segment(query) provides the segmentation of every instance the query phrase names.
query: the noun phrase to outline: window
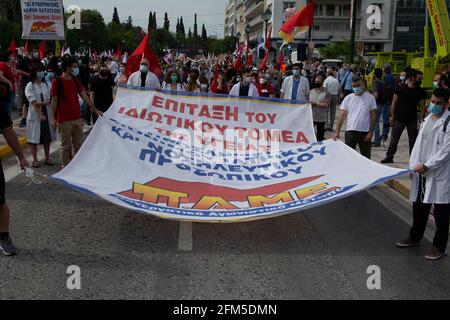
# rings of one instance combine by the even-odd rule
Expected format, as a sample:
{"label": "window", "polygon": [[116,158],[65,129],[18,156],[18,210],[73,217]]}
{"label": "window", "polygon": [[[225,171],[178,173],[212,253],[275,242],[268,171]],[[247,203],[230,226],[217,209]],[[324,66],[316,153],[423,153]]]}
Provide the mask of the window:
{"label": "window", "polygon": [[343,13],[342,15],[346,17],[348,16],[349,18],[351,14],[351,6],[349,5],[344,5],[343,8]]}
{"label": "window", "polygon": [[327,4],[329,5],[326,5],[326,16],[335,16],[335,12],[336,6],[331,4]]}
{"label": "window", "polygon": [[296,7],[295,6],[295,2],[283,2],[283,12],[284,12],[288,9]]}

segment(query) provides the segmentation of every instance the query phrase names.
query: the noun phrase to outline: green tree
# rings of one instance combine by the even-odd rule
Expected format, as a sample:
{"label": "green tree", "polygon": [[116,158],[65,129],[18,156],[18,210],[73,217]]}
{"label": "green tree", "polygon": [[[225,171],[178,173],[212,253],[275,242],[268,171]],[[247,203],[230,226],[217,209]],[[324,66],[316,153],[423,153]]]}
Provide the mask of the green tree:
{"label": "green tree", "polygon": [[185,28],[184,26],[183,17],[181,17],[180,20],[180,32],[183,36],[185,39],[186,35]]}
{"label": "green tree", "polygon": [[153,12],[153,29],[156,30],[157,28],[157,21],[156,12]]}
{"label": "green tree", "polygon": [[11,21],[5,19],[1,19],[0,22],[0,44],[1,48],[6,49],[10,46],[11,37],[12,37],[16,38],[16,44],[19,38],[20,40],[20,27],[19,23]]}
{"label": "green tree", "polygon": [[2,0],[2,2],[5,1],[4,6],[6,14],[6,18],[9,20],[14,21],[20,21],[21,19],[21,5],[19,0]]}
{"label": "green tree", "polygon": [[76,50],[80,47],[89,48],[89,41],[92,47],[101,50],[106,49],[109,38],[114,35],[114,32],[121,33],[123,28],[120,24],[110,23],[107,30],[103,17],[99,11],[87,9],[89,10],[81,10],[81,18],[83,22],[83,27],[79,30],[67,30],[67,41],[72,50]]}
{"label": "green tree", "polygon": [[114,10],[112,19],[112,23],[120,24],[120,21],[118,13],[117,7],[114,7]]}
{"label": "green tree", "polygon": [[164,27],[168,32],[170,28],[170,21],[169,21],[167,12],[165,13],[164,22]]}
{"label": "green tree", "polygon": [[131,30],[129,29],[133,28],[133,21],[131,16],[129,16],[125,25],[125,28],[126,26],[127,30]]}
{"label": "green tree", "polygon": [[149,30],[153,29],[153,15],[151,11],[149,12],[148,25],[147,30]]}
{"label": "green tree", "polygon": [[349,41],[348,41],[344,43],[330,43],[321,48],[319,48],[319,51],[322,57],[326,59],[340,59],[347,60],[348,58],[349,52],[348,47],[349,49]]}
{"label": "green tree", "polygon": [[208,40],[207,32],[204,23],[202,26],[202,40],[203,42],[207,42]]}

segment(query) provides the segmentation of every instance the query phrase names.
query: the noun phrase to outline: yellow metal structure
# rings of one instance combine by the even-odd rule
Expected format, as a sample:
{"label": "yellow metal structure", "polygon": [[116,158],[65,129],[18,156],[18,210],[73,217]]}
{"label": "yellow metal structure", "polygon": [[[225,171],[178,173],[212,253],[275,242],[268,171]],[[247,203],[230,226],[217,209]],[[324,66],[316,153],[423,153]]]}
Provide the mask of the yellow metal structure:
{"label": "yellow metal structure", "polygon": [[366,71],[368,83],[372,82],[374,68],[381,68],[386,64],[391,64],[393,74],[397,75],[407,67],[410,66],[424,73],[423,87],[428,89],[432,88],[432,85],[435,75],[440,73],[450,62],[450,19],[445,1],[439,0],[426,0],[428,15],[430,19],[436,44],[436,54],[432,57],[430,57],[428,19],[424,29],[424,35],[425,49],[423,54],[415,54],[403,52],[384,52],[369,54],[373,60],[369,61],[368,71]]}

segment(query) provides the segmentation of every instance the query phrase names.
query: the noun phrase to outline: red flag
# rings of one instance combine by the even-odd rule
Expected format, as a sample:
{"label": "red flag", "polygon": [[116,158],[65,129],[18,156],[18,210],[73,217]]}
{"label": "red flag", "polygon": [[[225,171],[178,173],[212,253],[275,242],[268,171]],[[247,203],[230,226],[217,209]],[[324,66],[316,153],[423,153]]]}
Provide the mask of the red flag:
{"label": "red flag", "polygon": [[260,67],[260,71],[264,71],[264,70],[266,66],[267,62],[270,52],[271,44],[271,40],[272,28],[271,28],[266,41],[266,51],[265,56],[261,63]]}
{"label": "red flag", "polygon": [[247,62],[246,66],[249,67],[252,65],[253,61],[253,52],[252,50],[248,56],[247,61]]}
{"label": "red flag", "polygon": [[118,58],[120,64],[122,61],[122,49],[119,45],[116,55],[117,59]]}
{"label": "red flag", "polygon": [[280,52],[279,61],[280,69],[281,67],[282,66],[284,62],[284,58],[282,48],[280,48]]}
{"label": "red flag", "polygon": [[297,33],[306,32],[309,27],[313,25],[314,15],[314,2],[315,1],[311,0],[310,3],[302,8],[293,16],[286,22],[282,26],[279,32],[280,36],[284,41],[284,43],[289,43],[294,42],[294,38]]}
{"label": "red flag", "polygon": [[241,58],[239,57],[237,57],[234,64],[233,68],[236,72],[240,72],[242,69],[242,65]]}
{"label": "red flag", "polygon": [[24,53],[29,53],[30,52],[29,49],[29,43],[28,39],[25,43],[24,48]]}
{"label": "red flag", "polygon": [[13,56],[15,57],[17,56],[16,43],[14,38],[12,38],[11,41],[10,45],[8,49],[8,51],[12,52]]}
{"label": "red flag", "polygon": [[40,60],[44,59],[45,55],[46,47],[46,43],[44,40],[40,42],[39,49],[39,58]]}
{"label": "red flag", "polygon": [[160,65],[159,60],[150,47],[148,43],[150,36],[148,32],[139,45],[130,57],[128,57],[126,65],[126,70],[127,80],[131,75],[131,74],[139,70],[140,63],[144,57],[149,61],[149,70],[159,77],[162,74]]}
{"label": "red flag", "polygon": [[217,62],[216,66],[215,75],[214,73],[214,78],[211,85],[211,90],[213,93],[217,93],[218,81],[219,69],[219,65]]}

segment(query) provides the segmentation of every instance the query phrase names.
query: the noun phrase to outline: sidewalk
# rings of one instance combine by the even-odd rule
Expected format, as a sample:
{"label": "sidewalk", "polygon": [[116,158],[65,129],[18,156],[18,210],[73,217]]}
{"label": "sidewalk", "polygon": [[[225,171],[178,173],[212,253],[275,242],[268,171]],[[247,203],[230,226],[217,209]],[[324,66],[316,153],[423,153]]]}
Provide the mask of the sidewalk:
{"label": "sidewalk", "polygon": [[[19,139],[19,142],[22,148],[28,147],[27,146],[26,131],[26,127],[22,128],[19,127],[19,125],[20,119],[18,119],[13,122],[13,127]],[[3,135],[0,135],[0,158],[3,159],[13,154],[13,150],[8,146],[5,139]]]}
{"label": "sidewalk", "polygon": [[[388,164],[388,166],[395,168],[405,169],[409,169],[409,145],[408,138],[406,130],[405,130],[402,136],[398,145],[398,149],[393,164]],[[394,189],[406,197],[409,198],[411,187],[411,178],[407,175],[387,183],[390,187]],[[391,132],[388,139],[385,144],[378,148],[372,148],[372,160],[378,163],[386,157],[386,153],[388,149],[390,141]],[[343,128],[341,132],[341,140],[344,141],[346,127],[344,122]],[[332,138],[333,133],[327,131],[326,139]],[[338,110],[336,118],[335,128],[338,121],[340,114],[340,110]],[[382,125],[380,122],[380,126],[382,130]]]}

